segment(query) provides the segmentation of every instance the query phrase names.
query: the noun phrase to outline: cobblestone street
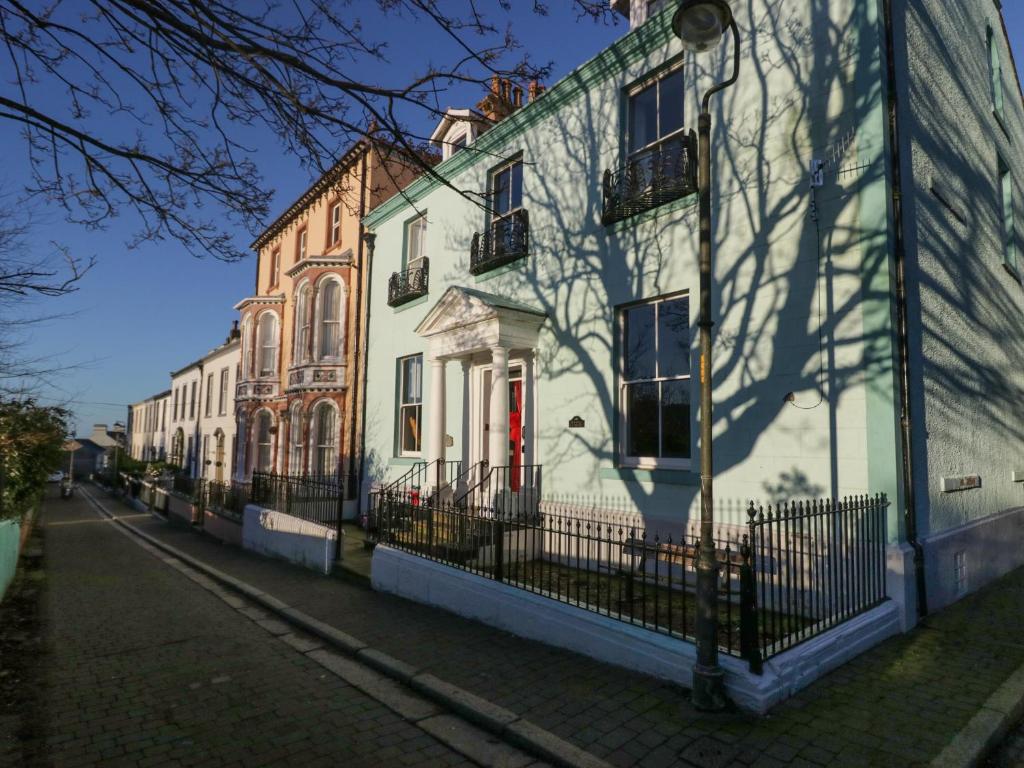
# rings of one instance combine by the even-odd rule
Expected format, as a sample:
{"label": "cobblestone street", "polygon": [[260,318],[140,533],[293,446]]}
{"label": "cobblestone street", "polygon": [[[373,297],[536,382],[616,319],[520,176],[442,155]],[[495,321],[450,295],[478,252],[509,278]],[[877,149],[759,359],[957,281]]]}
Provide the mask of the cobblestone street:
{"label": "cobblestone street", "polygon": [[46,722],[35,742],[0,750],[9,764],[67,766],[290,765],[462,765],[471,763],[373,699],[345,683],[150,554],[104,520],[80,496],[69,502],[47,501],[41,518],[47,578],[41,605],[46,645],[43,686],[34,692]]}
{"label": "cobblestone street", "polygon": [[[38,595],[44,650],[35,669],[22,669],[31,690],[20,726],[0,716],[0,763],[12,765],[382,765],[542,765],[536,759],[480,731],[475,752],[434,728],[463,722],[422,699],[411,715],[359,683],[362,676],[376,674],[348,658],[327,659],[319,641],[306,636],[97,513],[83,496],[91,493],[102,506],[138,531],[257,590],[410,666],[529,720],[540,730],[615,766],[901,766],[930,764],[1024,660],[1024,647],[1015,640],[1024,623],[1019,610],[1024,574],[1021,570],[929,619],[910,634],[893,638],[828,675],[761,718],[736,711],[711,715],[693,710],[686,690],[371,590],[356,582],[324,576],[228,546],[125,506],[94,489],[84,489],[72,502],[47,501],[38,530],[46,576],[22,592]],[[1021,764],[1024,737],[1019,727],[989,759],[1000,768]],[[417,695],[388,680],[399,698]]]}

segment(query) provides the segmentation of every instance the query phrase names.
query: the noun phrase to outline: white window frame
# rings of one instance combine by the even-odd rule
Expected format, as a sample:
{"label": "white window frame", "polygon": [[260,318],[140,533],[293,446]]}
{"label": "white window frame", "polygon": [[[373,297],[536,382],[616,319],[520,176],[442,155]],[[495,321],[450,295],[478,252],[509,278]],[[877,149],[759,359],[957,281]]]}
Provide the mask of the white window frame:
{"label": "white window frame", "polygon": [[243,321],[241,338],[242,348],[242,378],[247,379],[251,378],[253,374],[253,346],[252,329],[253,325],[251,316],[247,315]]}
{"label": "white window frame", "polygon": [[[318,283],[316,294],[315,323],[314,334],[314,360],[321,361],[339,362],[344,358],[345,342],[345,310],[347,303],[347,293],[344,282],[335,275],[328,275]],[[336,349],[334,354],[325,354],[323,349],[324,327],[325,322],[323,318],[325,304],[324,300],[325,288],[330,283],[335,283],[337,290],[337,318],[333,322],[337,325],[336,342]]]}
{"label": "white window frame", "polygon": [[[273,413],[268,409],[262,409],[257,412],[253,421],[253,471],[266,472],[272,472],[274,468],[273,463],[273,450],[274,436],[273,432],[274,422]],[[267,418],[267,443],[260,442],[260,430],[261,420],[265,414]],[[267,460],[265,468],[261,464],[261,451],[266,445],[266,456]]]}
{"label": "white window frame", "polygon": [[213,415],[213,388],[214,376],[212,372],[207,374],[206,389],[206,400],[204,404],[204,416],[210,419]]}
{"label": "white window frame", "polygon": [[[619,466],[626,468],[649,469],[689,470],[695,466],[694,447],[694,402],[692,388],[693,373],[692,365],[688,365],[688,373],[684,375],[660,376],[657,370],[654,378],[626,379],[626,363],[627,345],[625,316],[627,311],[640,307],[654,305],[685,298],[688,302],[688,314],[691,310],[688,291],[656,297],[649,300],[634,302],[616,307],[617,332],[619,336],[618,385],[618,407],[619,413],[618,456]],[[628,406],[627,385],[642,383],[661,383],[667,381],[685,381],[690,383],[690,458],[664,458],[660,456],[632,456],[627,454],[628,444]],[[659,321],[656,313],[654,327],[655,340],[654,351],[655,364],[657,365],[659,346]],[[662,399],[659,392],[659,415],[658,422],[660,455],[662,442],[661,429],[662,425],[661,410]],[[688,330],[692,327],[688,317]]]}
{"label": "white window frame", "polygon": [[[428,223],[426,212],[409,220],[405,224],[405,251],[403,255],[403,268],[407,269],[421,263],[421,259],[427,255],[426,242]],[[420,228],[418,239],[419,248],[415,253],[413,247],[413,228]]]}
{"label": "white window frame", "polygon": [[[397,429],[396,436],[397,443],[396,450],[396,455],[403,457],[420,457],[422,453],[423,429],[423,354],[419,353],[398,358],[398,386],[396,408]],[[405,389],[405,362],[419,357],[419,396],[417,401],[407,403],[403,400]],[[419,444],[419,450],[406,450],[404,444],[404,412],[411,408],[417,415],[417,440]]]}
{"label": "white window frame", "polygon": [[310,311],[310,301],[312,293],[312,287],[308,281],[303,281],[296,292],[294,325],[295,331],[293,358],[293,365],[308,362],[309,336],[311,332]]}
{"label": "white window frame", "polygon": [[[489,191],[492,197],[491,202],[491,222],[495,223],[511,217],[513,213],[523,209],[524,183],[524,165],[522,155],[521,154],[493,169],[489,176]],[[509,210],[499,215],[497,211],[497,186],[498,178],[501,174],[506,172],[510,173],[509,180]],[[511,171],[515,166],[519,166],[520,180],[520,198],[518,205],[512,206],[511,193],[512,189],[511,180]]]}
{"label": "white window frame", "polygon": [[308,237],[308,226],[303,226],[299,231],[297,235],[297,246],[296,263],[303,261],[306,257],[307,253]]}
{"label": "white window frame", "polygon": [[[276,314],[272,311],[265,311],[258,316],[256,324],[256,372],[257,378],[272,378],[277,373],[277,362],[279,351],[279,331],[280,325]],[[267,317],[272,324],[271,344],[266,346],[263,342],[263,335],[260,330]],[[269,367],[265,366],[267,350],[271,350]]]}
{"label": "white window frame", "polygon": [[301,474],[303,470],[303,450],[304,446],[302,424],[303,416],[300,402],[295,402],[289,410],[288,459],[288,473],[292,475]]}
{"label": "white window frame", "polygon": [[[339,426],[338,409],[332,401],[324,399],[314,404],[310,412],[311,426],[310,433],[309,472],[319,474],[335,474],[337,470],[339,435]],[[320,413],[325,407],[332,412],[333,425],[330,444],[324,441],[324,436],[321,432]],[[332,461],[333,469],[324,470],[321,461],[321,450],[329,449],[332,453]]]}
{"label": "white window frame", "polygon": [[329,211],[329,247],[333,247],[337,245],[341,242],[341,227],[342,223],[341,210],[341,200],[333,202]]}
{"label": "white window frame", "polygon": [[[635,149],[630,148],[632,138],[630,132],[630,128],[632,120],[632,101],[635,96],[669,77],[678,73],[684,67],[684,62],[681,58],[679,61],[632,85],[626,92],[626,120],[624,128],[624,143],[623,147],[625,155],[629,160],[651,152],[653,148],[666,142],[670,139],[685,134],[686,127],[685,90],[679,94],[683,104],[682,125],[674,131],[668,134],[658,136],[654,141]],[[657,111],[660,133],[661,113],[661,87],[657,88]]]}
{"label": "white window frame", "polygon": [[218,416],[227,416],[227,407],[229,395],[229,387],[230,367],[223,367],[220,372],[220,388],[218,404]]}

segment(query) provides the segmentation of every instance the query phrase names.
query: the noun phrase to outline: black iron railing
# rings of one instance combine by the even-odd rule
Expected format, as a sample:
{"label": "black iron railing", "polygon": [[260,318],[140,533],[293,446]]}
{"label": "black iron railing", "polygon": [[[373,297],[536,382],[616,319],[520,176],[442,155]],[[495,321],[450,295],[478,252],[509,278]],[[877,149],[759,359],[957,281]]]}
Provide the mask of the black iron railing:
{"label": "black iron railing", "polygon": [[209,511],[215,514],[237,520],[242,519],[246,504],[250,501],[251,491],[250,483],[226,483],[206,480],[202,484],[202,490],[199,496],[199,501],[204,511]]}
{"label": "black iron railing", "polygon": [[474,276],[515,261],[526,256],[529,249],[529,223],[528,212],[524,209],[519,209],[493,221],[488,229],[474,234],[471,246],[470,261],[470,271]]}
{"label": "black iron railing", "polygon": [[869,609],[886,599],[885,562],[887,498],[883,495],[846,497],[841,501],[825,500],[749,508],[749,542],[757,592],[755,596],[762,622],[754,635],[762,658],[767,658]]}
{"label": "black iron railing", "polygon": [[[686,531],[667,535],[645,528],[641,520],[621,514],[577,516],[547,502],[509,507],[431,502],[409,492],[392,492],[377,499],[378,542],[656,632],[694,640],[697,606],[695,591],[699,538]],[[748,524],[722,525],[715,532],[716,559],[719,565],[719,642],[722,652],[748,660],[751,670],[760,673],[763,661],[884,601],[885,496],[830,502],[789,505],[763,512],[752,507]]]}
{"label": "black iron railing", "polygon": [[394,307],[428,294],[429,274],[429,261],[428,257],[422,257],[408,268],[400,272],[394,272],[389,279],[388,288],[388,304]]}
{"label": "black iron railing", "polygon": [[188,475],[182,474],[175,474],[167,480],[160,481],[160,484],[164,489],[190,499],[196,499],[197,487],[200,481]]}
{"label": "black iron railing", "polygon": [[344,486],[336,475],[303,475],[299,476],[254,472],[249,492],[249,501],[253,504],[319,524],[333,526],[338,524]]}
{"label": "black iron railing", "polygon": [[481,463],[475,483],[468,484],[464,491],[460,489],[454,494],[453,501],[457,506],[495,508],[507,513],[523,517],[536,515],[541,494],[542,465],[517,465],[491,466]]}
{"label": "black iron railing", "polygon": [[607,225],[696,192],[697,188],[696,160],[697,154],[697,140],[693,130],[669,138],[640,153],[631,156],[623,167],[615,171],[605,170],[603,181],[603,207],[602,222]]}

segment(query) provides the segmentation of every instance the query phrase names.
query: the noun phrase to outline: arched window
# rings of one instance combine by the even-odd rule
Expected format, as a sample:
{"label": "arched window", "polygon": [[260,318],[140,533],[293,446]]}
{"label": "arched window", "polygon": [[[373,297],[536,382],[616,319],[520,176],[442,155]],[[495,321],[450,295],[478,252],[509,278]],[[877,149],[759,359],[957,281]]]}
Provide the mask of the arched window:
{"label": "arched window", "polygon": [[272,416],[269,411],[263,410],[258,413],[256,418],[254,435],[255,445],[255,459],[254,470],[260,472],[270,472],[272,468]]}
{"label": "arched window", "polygon": [[332,358],[340,358],[342,353],[341,298],[342,293],[340,281],[333,279],[327,279],[320,286],[318,300],[318,334],[319,338],[318,353],[319,359]]}
{"label": "arched window", "polygon": [[[244,378],[250,378],[252,375],[252,349],[251,318],[246,316],[242,324],[241,336],[242,342],[242,369]],[[175,420],[177,420],[177,396],[178,394],[176,390],[175,395]]]}
{"label": "arched window", "polygon": [[309,352],[310,322],[309,304],[311,291],[310,285],[306,283],[301,286],[297,295],[295,307],[295,348],[292,355],[295,362],[308,362]]}
{"label": "arched window", "polygon": [[297,402],[292,405],[290,412],[289,441],[289,454],[288,473],[292,475],[302,474],[303,468],[302,462],[303,454],[303,437],[301,404]]}
{"label": "arched window", "polygon": [[258,373],[260,377],[272,376],[276,371],[277,349],[277,317],[271,312],[265,312],[259,319],[257,328],[258,344]]}
{"label": "arched window", "polygon": [[324,401],[315,407],[313,419],[314,429],[314,452],[313,471],[317,474],[323,475],[334,474],[337,469],[337,417],[335,407],[329,401]]}

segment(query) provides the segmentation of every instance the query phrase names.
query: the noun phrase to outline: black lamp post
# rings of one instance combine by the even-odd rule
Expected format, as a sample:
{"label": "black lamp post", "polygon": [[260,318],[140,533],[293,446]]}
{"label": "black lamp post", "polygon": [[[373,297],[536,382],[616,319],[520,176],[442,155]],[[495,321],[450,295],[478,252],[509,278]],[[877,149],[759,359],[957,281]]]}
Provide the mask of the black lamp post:
{"label": "black lamp post", "polygon": [[682,0],[672,20],[672,28],[686,50],[696,53],[712,50],[718,46],[727,28],[732,30],[734,41],[734,63],[731,78],[713,86],[704,94],[698,126],[698,175],[700,244],[699,259],[700,437],[701,504],[700,541],[697,570],[697,615],[696,628],[697,660],[693,670],[692,702],[700,710],[719,710],[727,705],[722,670],[718,662],[718,566],[713,535],[712,372],[711,312],[712,246],[711,240],[710,151],[711,118],[708,106],[711,96],[736,82],[738,76],[740,59],[739,32],[727,0]]}

